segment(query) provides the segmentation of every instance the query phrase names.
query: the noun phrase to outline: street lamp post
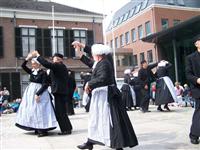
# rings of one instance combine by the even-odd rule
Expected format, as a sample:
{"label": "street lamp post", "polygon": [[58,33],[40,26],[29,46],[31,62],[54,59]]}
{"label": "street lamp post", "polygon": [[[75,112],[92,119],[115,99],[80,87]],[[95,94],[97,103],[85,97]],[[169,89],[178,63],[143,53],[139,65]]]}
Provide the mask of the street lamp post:
{"label": "street lamp post", "polygon": [[114,31],[113,32],[114,28],[113,21],[112,22],[112,37],[113,43],[112,41],[113,54],[114,68],[115,79],[116,77],[117,79],[117,75],[116,64],[116,51],[115,44]]}
{"label": "street lamp post", "polygon": [[54,19],[55,21],[54,14],[54,5],[52,5],[52,28],[53,32],[52,34],[53,38],[52,45],[53,50],[52,48],[53,54],[56,52],[55,45],[55,28]]}

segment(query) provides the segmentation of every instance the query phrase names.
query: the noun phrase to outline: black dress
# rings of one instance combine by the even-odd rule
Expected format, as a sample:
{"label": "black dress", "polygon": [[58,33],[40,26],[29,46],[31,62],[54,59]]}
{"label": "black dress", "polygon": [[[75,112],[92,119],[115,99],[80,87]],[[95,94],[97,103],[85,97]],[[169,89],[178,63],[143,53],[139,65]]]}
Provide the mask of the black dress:
{"label": "black dress", "polygon": [[[29,68],[26,66],[27,62],[28,61],[24,61],[23,65],[22,63],[22,67],[30,76],[30,80],[29,78],[30,83],[25,90],[22,99],[22,101],[17,112],[16,122],[16,126],[22,129],[27,130],[37,130],[38,132],[42,132],[50,130],[55,129],[57,125],[55,114],[48,90],[47,91],[48,84],[47,79],[47,75],[45,71],[41,69],[34,70]],[[40,96],[40,98],[39,102],[36,102],[35,97],[35,95]]]}
{"label": "black dress", "polygon": [[130,90],[133,90],[130,84],[131,80],[130,75],[126,74],[124,76],[124,83],[121,88],[122,97],[123,103],[124,101],[124,106],[130,108],[135,106],[134,101],[135,101],[135,97],[132,96],[132,91]]}
{"label": "black dress", "polygon": [[[110,107],[110,112],[112,120],[112,125],[110,125],[110,145],[108,145],[112,148],[116,148],[131,147],[138,145],[137,137],[136,136],[129,118],[127,113],[123,106],[122,107],[123,104],[121,94],[119,90],[116,85],[116,81],[115,81],[113,64],[111,63],[110,62],[110,56],[105,56],[104,59],[97,63],[96,67],[95,68],[92,73],[91,79],[88,83],[89,87],[93,90],[97,89],[98,88],[107,86],[108,88],[108,95],[107,99]],[[87,56],[82,56],[81,61],[86,64],[90,63],[92,67],[92,63],[91,59],[85,57]],[[105,144],[98,141],[95,141],[89,137],[88,137],[90,142],[93,143],[98,143]],[[90,114],[93,115],[93,112],[90,111]],[[91,104],[92,106],[92,101]],[[90,108],[92,107],[91,105]]]}
{"label": "black dress", "polygon": [[169,77],[169,72],[168,74],[169,69],[172,65],[170,63],[165,66],[159,67],[158,66],[157,72],[157,76],[158,78],[156,82],[156,92],[155,103],[156,105],[160,105],[165,104],[172,103],[174,102],[174,98],[176,98],[176,94],[174,88],[174,86],[170,78]]}

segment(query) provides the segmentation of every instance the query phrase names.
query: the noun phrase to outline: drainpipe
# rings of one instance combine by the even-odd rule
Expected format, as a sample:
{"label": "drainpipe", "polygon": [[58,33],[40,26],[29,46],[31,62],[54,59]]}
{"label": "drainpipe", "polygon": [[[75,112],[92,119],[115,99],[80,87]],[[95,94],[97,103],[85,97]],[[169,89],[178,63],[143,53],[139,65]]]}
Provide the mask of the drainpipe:
{"label": "drainpipe", "polygon": [[174,39],[172,40],[173,46],[174,59],[175,69],[175,77],[176,81],[179,81],[178,75],[178,71],[177,58],[177,53],[176,44],[176,40]]}
{"label": "drainpipe", "polygon": [[92,17],[92,27],[93,33],[94,43],[96,43],[96,39],[95,26],[94,28],[95,22],[95,17]]}
{"label": "drainpipe", "polygon": [[[16,11],[14,11],[13,14],[13,24],[15,30],[16,24]],[[16,56],[15,60],[15,64],[16,72],[18,72],[18,58]],[[15,31],[14,30],[14,32],[15,32]]]}

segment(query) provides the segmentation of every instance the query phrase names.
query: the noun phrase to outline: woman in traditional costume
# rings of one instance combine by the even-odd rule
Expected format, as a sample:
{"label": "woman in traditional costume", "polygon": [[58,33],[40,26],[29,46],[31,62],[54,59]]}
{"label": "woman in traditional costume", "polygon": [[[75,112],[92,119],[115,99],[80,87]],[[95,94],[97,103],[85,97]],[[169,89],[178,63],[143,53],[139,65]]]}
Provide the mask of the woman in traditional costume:
{"label": "woman in traditional costume", "polygon": [[[48,90],[47,89],[48,87],[47,76],[46,72],[42,69],[41,70],[40,65],[38,61],[34,58],[32,60],[32,56],[30,53],[25,60],[22,65],[22,67],[26,73],[27,72],[30,76],[30,83],[25,90],[22,99],[22,101],[18,110],[16,120],[16,126],[22,129],[30,131],[32,130],[35,131],[35,134],[38,134],[38,137],[46,136],[48,135],[48,131],[51,130],[55,129],[57,125],[57,123],[53,107]],[[28,68],[26,65],[29,60],[31,60],[32,69]]]}

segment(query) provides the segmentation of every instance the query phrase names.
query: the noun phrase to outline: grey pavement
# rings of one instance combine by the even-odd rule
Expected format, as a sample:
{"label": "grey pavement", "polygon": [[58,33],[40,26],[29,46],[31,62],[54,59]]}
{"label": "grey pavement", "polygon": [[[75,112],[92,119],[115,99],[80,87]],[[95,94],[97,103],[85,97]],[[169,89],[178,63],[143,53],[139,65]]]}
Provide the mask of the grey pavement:
{"label": "grey pavement", "polygon": [[[170,112],[157,112],[156,107],[151,105],[149,109],[153,112],[143,114],[139,111],[129,111],[128,113],[137,136],[140,145],[133,148],[125,148],[125,150],[189,150],[200,150],[200,145],[192,145],[189,140],[188,135],[190,128],[191,120],[194,109],[190,107],[169,107],[173,110]],[[73,127],[73,131],[71,135],[67,135],[63,136],[57,135],[59,128],[50,132],[48,136],[39,138],[31,132],[28,132],[15,127],[15,114],[3,114],[0,118],[0,137],[0,150],[24,150],[22,149],[31,150],[77,150],[76,146],[86,141],[87,137],[87,133],[88,113],[85,112],[84,108],[75,108],[76,115],[69,117],[72,123]],[[110,148],[95,145],[93,149],[105,150],[109,150]]]}

